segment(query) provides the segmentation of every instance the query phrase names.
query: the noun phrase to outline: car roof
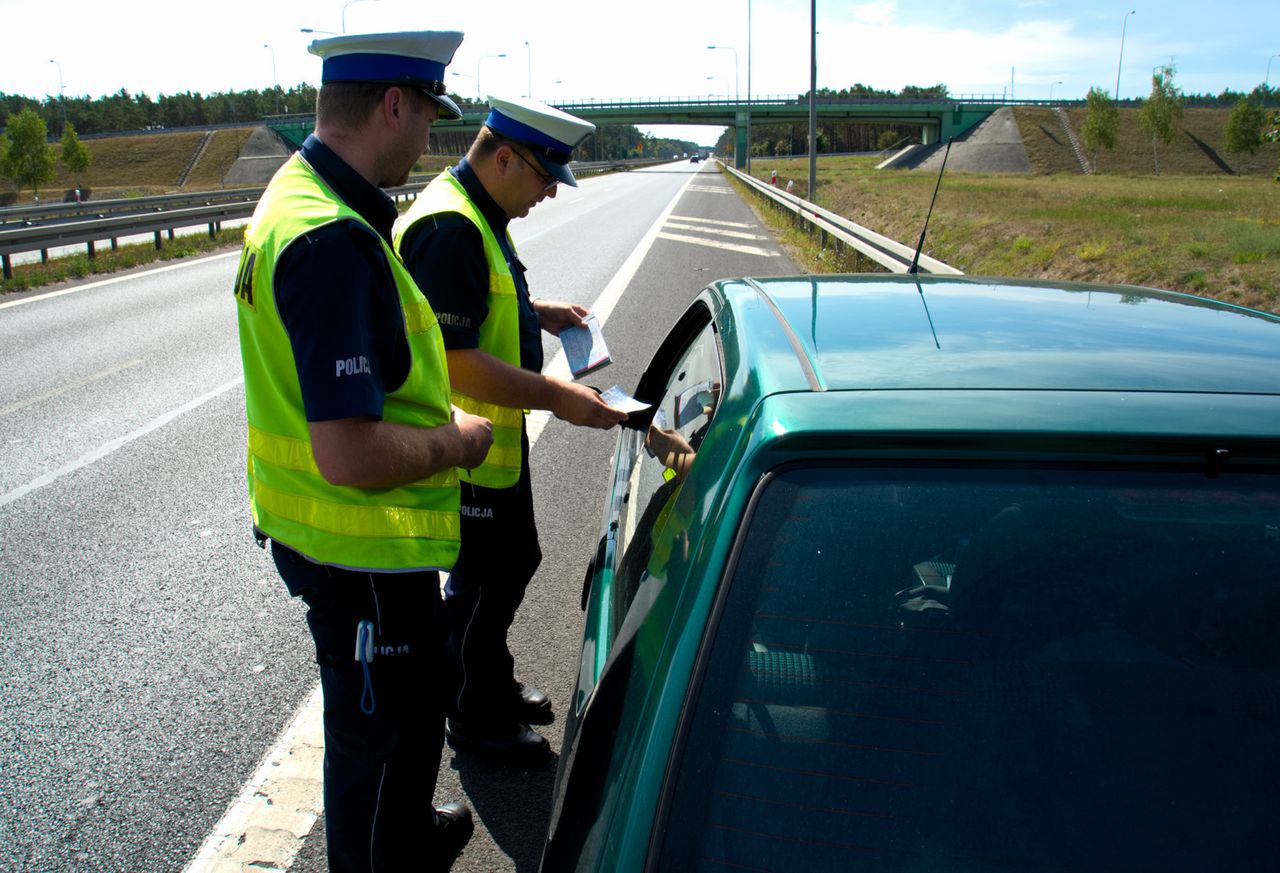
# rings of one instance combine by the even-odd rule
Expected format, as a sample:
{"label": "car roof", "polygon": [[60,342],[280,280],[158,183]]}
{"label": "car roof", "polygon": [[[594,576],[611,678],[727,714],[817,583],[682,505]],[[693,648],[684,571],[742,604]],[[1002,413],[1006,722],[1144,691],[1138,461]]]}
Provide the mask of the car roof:
{"label": "car roof", "polygon": [[711,287],[726,308],[718,315],[725,350],[751,373],[759,396],[796,391],[963,389],[1221,393],[1276,395],[1280,387],[1280,317],[1194,296],[1138,287],[977,278],[859,274],[721,280]]}

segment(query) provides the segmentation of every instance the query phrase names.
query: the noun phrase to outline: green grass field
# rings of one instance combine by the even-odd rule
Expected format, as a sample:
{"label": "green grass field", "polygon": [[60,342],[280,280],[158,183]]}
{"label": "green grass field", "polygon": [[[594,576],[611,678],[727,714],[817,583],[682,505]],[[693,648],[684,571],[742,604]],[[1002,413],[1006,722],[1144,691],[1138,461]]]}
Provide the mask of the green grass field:
{"label": "green grass field", "polygon": [[[947,172],[942,181],[925,243],[925,252],[970,274],[1142,285],[1186,292],[1270,311],[1280,311],[1280,187],[1273,179],[1280,145],[1270,144],[1248,159],[1232,156],[1241,169],[1230,175],[1196,143],[1208,143],[1215,115],[1224,125],[1224,110],[1187,110],[1182,140],[1162,148],[1160,176],[1153,174],[1149,138],[1140,136],[1134,116],[1124,120],[1117,149],[1098,158],[1104,172],[1085,176],[1065,140],[1061,126],[1049,110],[1019,110],[1019,122],[1037,175]],[[817,160],[817,203],[859,224],[910,245],[917,242],[938,177],[930,171],[876,171],[872,158],[834,157]],[[766,180],[775,169],[781,182],[795,180],[795,194],[807,198],[808,158],[786,160],[754,158],[753,175]],[[811,244],[799,243],[796,255],[812,270],[847,269],[848,262],[825,255],[819,260]],[[1027,126],[1051,131],[1050,118],[1062,143],[1028,135]],[[1105,172],[1109,162],[1130,171]]]}

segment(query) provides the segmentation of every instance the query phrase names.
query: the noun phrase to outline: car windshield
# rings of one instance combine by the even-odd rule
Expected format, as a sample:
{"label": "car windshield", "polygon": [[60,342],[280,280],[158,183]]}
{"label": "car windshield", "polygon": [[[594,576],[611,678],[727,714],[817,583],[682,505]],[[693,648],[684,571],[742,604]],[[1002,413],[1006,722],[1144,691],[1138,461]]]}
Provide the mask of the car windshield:
{"label": "car windshield", "polygon": [[1077,870],[1178,871],[1274,869],[1280,848],[1280,827],[1274,805],[1280,770],[1276,753],[1280,598],[1280,486],[1274,474],[1219,475],[1170,470],[974,468],[793,468],[765,480],[743,532],[667,793],[661,867],[668,870],[939,871]]}

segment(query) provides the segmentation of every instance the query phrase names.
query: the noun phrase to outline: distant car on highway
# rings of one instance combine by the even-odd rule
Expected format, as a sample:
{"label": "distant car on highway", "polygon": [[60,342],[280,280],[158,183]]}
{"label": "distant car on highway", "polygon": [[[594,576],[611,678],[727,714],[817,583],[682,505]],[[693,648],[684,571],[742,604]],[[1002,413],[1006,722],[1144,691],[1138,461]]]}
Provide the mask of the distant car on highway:
{"label": "distant car on highway", "polygon": [[724,280],[705,289],[672,328],[633,393],[652,407],[620,433],[596,551],[584,582],[585,636],[557,777],[543,871],[1269,870],[1277,858],[1280,708],[1280,316],[1153,289],[971,278],[861,275]]}

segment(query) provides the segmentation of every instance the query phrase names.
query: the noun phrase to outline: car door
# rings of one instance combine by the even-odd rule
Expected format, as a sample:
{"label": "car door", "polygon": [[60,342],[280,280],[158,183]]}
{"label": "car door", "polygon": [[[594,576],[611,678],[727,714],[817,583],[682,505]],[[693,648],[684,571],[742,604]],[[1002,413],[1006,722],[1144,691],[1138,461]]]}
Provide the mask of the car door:
{"label": "car door", "polygon": [[667,565],[673,537],[657,536],[669,526],[681,524],[671,513],[672,502],[682,483],[682,474],[668,465],[671,452],[655,453],[652,432],[660,431],[689,448],[686,462],[694,457],[713,417],[723,378],[720,351],[709,298],[701,297],[682,316],[657,351],[633,395],[651,406],[646,412],[632,415],[619,436],[599,544],[584,581],[583,604],[587,614],[576,692],[567,720],[550,833],[542,869],[575,869],[580,858],[598,856],[614,806],[607,798],[620,761],[645,725],[627,714],[635,712],[652,681],[652,651],[668,628],[647,626],[645,620],[661,586],[653,577]]}

